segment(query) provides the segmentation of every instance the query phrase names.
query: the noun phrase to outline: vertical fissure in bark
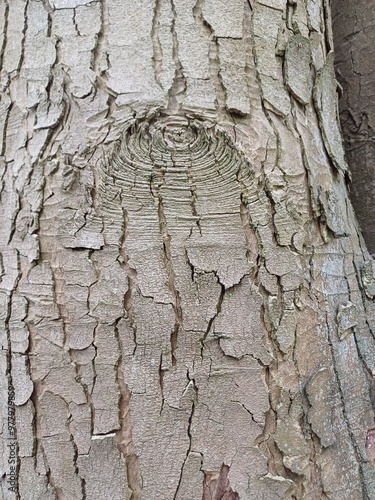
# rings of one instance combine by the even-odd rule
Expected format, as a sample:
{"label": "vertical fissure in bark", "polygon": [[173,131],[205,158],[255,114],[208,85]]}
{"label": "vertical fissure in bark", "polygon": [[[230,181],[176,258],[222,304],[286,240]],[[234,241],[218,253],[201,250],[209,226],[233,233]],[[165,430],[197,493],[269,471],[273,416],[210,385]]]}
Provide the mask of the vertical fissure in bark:
{"label": "vertical fissure in bark", "polygon": [[328,53],[334,50],[333,39],[332,27],[332,23],[331,19],[332,19],[331,13],[330,0],[323,0],[324,23],[324,30],[326,46],[327,53]]}
{"label": "vertical fissure in bark", "polygon": [[221,312],[223,302],[226,291],[225,287],[220,281],[218,277],[216,276],[218,284],[220,284],[221,289],[220,291],[220,295],[218,301],[216,305],[216,310],[214,315],[210,317],[209,322],[208,320],[207,328],[203,336],[200,340],[201,346],[201,358],[203,359],[204,350],[206,346],[205,347],[205,342],[209,334],[211,333],[213,325],[215,320]]}
{"label": "vertical fissure in bark", "polygon": [[173,267],[173,263],[171,249],[171,238],[168,233],[167,224],[167,219],[165,214],[161,188],[165,184],[164,172],[158,171],[160,169],[154,169],[154,177],[152,191],[157,201],[160,234],[162,235],[165,264],[169,279],[169,288],[171,292],[173,300],[173,307],[175,315],[175,325],[170,337],[171,349],[172,364],[176,365],[176,359],[175,352],[177,347],[178,333],[183,324],[183,317],[180,294],[176,286],[175,272]]}
{"label": "vertical fissure in bark", "polygon": [[153,46],[153,58],[152,56],[155,79],[160,88],[163,88],[161,82],[161,75],[163,55],[162,47],[160,42],[159,35],[159,29],[161,10],[161,0],[155,0],[155,4],[152,25],[151,35]]}
{"label": "vertical fissure in bark", "polygon": [[[7,307],[4,320],[4,328],[7,341],[6,352],[6,366],[5,377],[7,384],[7,405],[2,405],[7,408],[7,428],[9,428],[9,423],[14,426],[15,432],[13,438],[13,443],[15,440],[16,466],[16,474],[19,475],[19,472],[21,463],[21,459],[19,455],[19,448],[18,437],[16,427],[18,422],[12,421],[9,417],[10,406],[9,397],[13,389],[14,391],[14,383],[12,375],[12,356],[13,352],[12,347],[10,327],[10,323],[12,303],[12,298],[17,288],[21,275],[19,271],[18,277],[12,289],[9,293],[7,299]],[[16,481],[15,487],[17,498],[20,498],[19,487],[18,481]],[[5,426],[4,424],[3,429],[2,433],[5,433]],[[17,254],[17,261],[19,257]],[[4,457],[5,459],[5,452]]]}
{"label": "vertical fissure in bark", "polygon": [[165,402],[164,387],[164,378],[166,370],[163,369],[163,356],[162,352],[160,356],[159,371],[159,384],[161,395],[161,403],[159,415],[161,415],[162,412],[164,407]]}
{"label": "vertical fissure in bark", "polygon": [[76,475],[79,479],[81,484],[82,496],[82,500],[86,500],[87,499],[86,492],[86,484],[85,479],[80,476],[79,471],[78,462],[79,454],[77,445],[72,434],[70,434],[70,441],[72,444],[74,452],[73,459],[73,465],[75,472]]}
{"label": "vertical fissure in bark", "polygon": [[[240,206],[239,210],[247,247],[247,258],[250,265],[251,279],[258,285],[257,281],[259,266],[259,260],[261,252],[259,246],[259,236],[251,220],[251,216],[248,205],[249,203],[249,192],[244,180],[246,177],[245,168],[250,169],[250,166],[246,164],[241,164],[237,174],[237,179],[240,189]],[[256,182],[253,178],[251,182]]]}
{"label": "vertical fissure in bark", "polygon": [[[22,197],[20,193],[18,191],[14,185],[15,192],[17,197],[15,211],[11,216],[11,224],[9,234],[9,238],[7,242],[7,246],[11,244],[16,231],[17,218],[19,213],[21,209],[21,201]],[[17,254],[17,258],[19,259],[19,254]]]}
{"label": "vertical fissure in bark", "polygon": [[97,372],[95,369],[95,364],[98,354],[98,349],[96,344],[97,332],[99,327],[99,323],[97,323],[94,328],[93,333],[92,345],[94,349],[94,355],[91,363],[93,371],[92,387],[91,392],[89,392],[87,401],[90,407],[90,426],[91,436],[95,435],[95,407],[92,395],[93,394],[97,379]]}
{"label": "vertical fissure in bark", "polygon": [[202,8],[204,4],[204,0],[197,0],[193,8],[193,15],[196,22],[199,26],[203,36],[208,40],[209,46],[208,58],[210,77],[215,88],[216,100],[217,101],[216,110],[219,118],[231,118],[225,113],[226,95],[226,90],[222,78],[220,69],[219,50],[218,39],[212,27],[203,16]]}
{"label": "vertical fissure in bark", "polygon": [[[125,457],[126,463],[126,475],[128,480],[128,484],[132,492],[131,500],[140,500],[142,495],[142,477],[140,467],[139,458],[135,452],[132,439],[132,425],[130,411],[130,399],[131,395],[129,392],[129,397],[127,401],[128,408],[125,414],[124,423],[124,429],[126,429],[125,435],[127,440],[126,445],[126,453]],[[125,406],[125,399],[124,404]]]}
{"label": "vertical fissure in bark", "polygon": [[[4,114],[4,123],[3,127],[4,129],[3,133],[1,138],[0,136],[0,155],[4,157],[4,162],[5,164],[6,144],[7,144],[5,131],[7,130],[10,113],[12,107],[12,103],[11,103],[7,106],[6,106],[3,112]],[[5,168],[2,176],[3,178],[5,174]]]}
{"label": "vertical fissure in bark", "polygon": [[[141,500],[142,482],[140,471],[139,457],[135,453],[133,442],[131,413],[130,406],[131,394],[124,378],[124,360],[122,355],[120,355],[117,368],[117,381],[120,391],[119,409],[120,427],[116,434],[118,448],[124,458],[125,462],[126,472],[125,472],[128,482],[128,486],[132,492],[129,500]],[[123,347],[120,335],[117,328],[117,336],[121,353]]]}
{"label": "vertical fissure in bark", "polygon": [[51,38],[52,37],[53,23],[53,10],[48,0],[42,0],[42,3],[44,7],[47,12],[47,38]]}
{"label": "vertical fissure in bark", "polygon": [[[360,346],[361,341],[360,334],[355,327],[356,325],[352,328],[352,332],[355,340],[355,345],[357,352],[358,357],[361,361],[362,366],[363,370],[366,375],[370,389],[374,398],[375,394],[375,387],[373,383],[374,374],[370,368],[368,362],[365,358],[361,349]],[[362,283],[361,273],[356,261],[354,253],[353,252],[351,261],[354,272],[358,283]],[[364,311],[368,312],[368,308],[365,291],[360,287],[360,298]],[[348,290],[349,301],[353,304],[357,301],[355,296],[352,292],[349,279],[346,277],[347,284]],[[365,323],[367,326],[369,331],[375,340],[375,333],[372,329],[366,314],[365,317]],[[356,230],[356,234],[359,240],[361,236],[358,230]],[[361,253],[364,261],[366,256],[361,248]],[[375,421],[375,414],[374,419]]]}
{"label": "vertical fissure in bark", "polygon": [[46,468],[46,476],[48,485],[51,487],[55,494],[57,500],[62,500],[64,499],[63,490],[56,485],[50,468],[49,468],[46,456],[44,450],[43,450],[42,454],[44,462],[44,464]]}
{"label": "vertical fissure in bark", "polygon": [[312,451],[311,455],[312,457],[313,465],[312,469],[313,475],[312,480],[318,485],[319,489],[319,493],[321,500],[329,500],[328,494],[324,490],[322,479],[322,473],[321,468],[319,464],[319,457],[318,452],[320,445],[320,440],[318,436],[314,432],[310,424],[305,423],[309,437],[308,442]]}
{"label": "vertical fissure in bark", "polygon": [[3,29],[3,38],[2,43],[0,49],[0,68],[3,67],[3,63],[5,50],[7,42],[7,37],[8,25],[9,9],[9,5],[8,0],[4,0],[4,8]]}
{"label": "vertical fissure in bark", "polygon": [[22,31],[21,46],[21,53],[18,66],[16,71],[19,73],[22,67],[25,54],[25,44],[28,27],[28,17],[27,13],[29,6],[29,0],[26,0],[24,7],[24,27]]}
{"label": "vertical fissure in bark", "polygon": [[171,29],[173,44],[173,59],[175,66],[175,74],[172,86],[171,87],[168,92],[168,102],[167,111],[171,114],[178,114],[186,92],[186,78],[184,74],[184,70],[179,57],[179,42],[176,28],[177,14],[174,1],[170,0],[172,15],[173,15],[172,20]]}
{"label": "vertical fissure in bark", "polygon": [[106,51],[108,43],[109,16],[108,0],[100,0],[100,7],[101,10],[100,15],[100,29],[96,37],[95,45],[92,50],[91,67],[92,71],[96,74],[97,81],[105,76],[105,71],[101,70],[100,72],[100,63]]}
{"label": "vertical fissure in bark", "polygon": [[[33,451],[34,465],[36,465],[38,457],[43,456],[45,463],[46,461],[45,453],[43,449],[41,424],[42,412],[40,403],[40,399],[42,392],[41,382],[38,380],[34,380],[32,367],[30,370],[30,377],[33,382],[33,390],[30,397],[30,401],[33,407],[32,431],[33,439]],[[34,348],[35,336],[33,330],[34,325],[29,322],[27,326],[29,333],[29,338],[28,357],[35,356],[35,346]],[[50,482],[48,474],[46,474],[48,482]],[[48,473],[48,468],[46,465],[46,470]]]}
{"label": "vertical fissure in bark", "polygon": [[126,240],[128,233],[128,214],[125,208],[122,208],[123,220],[123,228],[122,237],[119,244],[119,253],[121,257],[121,261],[120,263],[126,272],[128,284],[128,288],[124,296],[124,307],[130,327],[133,333],[134,348],[133,354],[134,356],[138,346],[137,339],[137,326],[133,316],[133,294],[138,291],[137,280],[137,271],[129,266],[129,258],[126,252]]}
{"label": "vertical fissure in bark", "polygon": [[175,493],[172,500],[177,500],[181,485],[185,465],[189,457],[189,455],[192,449],[192,423],[195,411],[195,400],[198,396],[198,389],[193,378],[190,378],[189,371],[187,372],[188,385],[192,383],[193,385],[194,395],[195,395],[191,405],[191,411],[188,420],[187,430],[188,442],[188,446],[185,458],[181,466],[181,470],[179,479]]}
{"label": "vertical fissure in bark", "polygon": [[[189,184],[189,187],[191,195],[191,203],[192,213],[195,218],[196,216],[196,225],[198,229],[201,236],[202,236],[202,231],[200,221],[202,216],[198,213],[197,208],[197,204],[198,200],[197,195],[197,189],[195,181],[192,172],[192,167],[191,160],[187,166],[187,176]],[[192,234],[192,230],[191,228],[190,235]]]}
{"label": "vertical fissure in bark", "polygon": [[335,375],[335,379],[338,389],[338,393],[340,398],[341,404],[342,413],[347,430],[350,440],[351,445],[357,460],[357,464],[358,470],[361,480],[360,484],[361,486],[363,498],[366,500],[372,500],[368,493],[364,476],[363,467],[363,460],[361,456],[360,450],[358,448],[358,444],[353,433],[350,423],[350,419],[348,416],[346,408],[346,404],[341,382],[335,359],[336,357],[332,339],[332,333],[329,322],[328,318],[328,314],[326,310],[326,316],[327,338],[328,344],[330,348],[332,361],[332,367]]}
{"label": "vertical fissure in bark", "polygon": [[311,177],[310,168],[308,160],[308,153],[305,147],[302,135],[298,129],[296,112],[296,108],[301,105],[294,101],[292,104],[292,108],[293,128],[299,140],[301,156],[305,173],[305,189],[309,196],[309,215],[311,220],[317,219],[320,228],[321,221],[319,218],[322,212],[317,209],[317,204],[314,195],[313,181],[309,178]]}

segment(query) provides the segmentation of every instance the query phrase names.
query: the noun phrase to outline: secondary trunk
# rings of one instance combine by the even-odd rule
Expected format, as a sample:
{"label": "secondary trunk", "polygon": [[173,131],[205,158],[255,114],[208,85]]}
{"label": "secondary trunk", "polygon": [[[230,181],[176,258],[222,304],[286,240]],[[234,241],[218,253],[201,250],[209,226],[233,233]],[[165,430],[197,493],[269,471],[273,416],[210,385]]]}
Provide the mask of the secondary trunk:
{"label": "secondary trunk", "polygon": [[14,0],[0,2],[1,105],[0,123],[1,223],[1,380],[4,402],[2,486],[3,498],[40,499],[222,500],[273,499],[371,499],[375,496],[373,387],[374,359],[375,282],[373,264],[358,231],[346,190],[346,166],[337,119],[329,2],[270,0],[249,1],[133,0]]}
{"label": "secondary trunk", "polygon": [[375,147],[374,143],[375,133],[375,119],[374,86],[375,76],[374,51],[375,29],[375,3],[364,0],[353,1],[335,0],[332,2],[337,76],[342,88],[342,95],[339,101],[340,105],[340,115],[345,144],[345,148],[353,179],[351,190],[351,197],[366,243],[371,254],[375,256],[375,227],[374,223],[375,175]]}

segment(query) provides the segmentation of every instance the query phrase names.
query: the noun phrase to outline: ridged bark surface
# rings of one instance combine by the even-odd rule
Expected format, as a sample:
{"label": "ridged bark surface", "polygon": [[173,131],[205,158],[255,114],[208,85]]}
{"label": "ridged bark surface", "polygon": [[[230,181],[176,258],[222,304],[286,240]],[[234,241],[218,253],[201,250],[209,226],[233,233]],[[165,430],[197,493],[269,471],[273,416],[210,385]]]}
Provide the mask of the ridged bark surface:
{"label": "ridged bark surface", "polygon": [[346,187],[347,169],[338,125],[329,1],[243,0],[100,0],[0,0],[1,99],[0,104],[1,250],[1,387],[3,400],[2,497],[6,499],[249,500],[295,499],[370,500],[375,497],[373,383],[375,368],[375,282],[373,264],[358,231]]}
{"label": "ridged bark surface", "polygon": [[337,78],[342,87],[341,96],[339,101],[340,115],[347,157],[353,180],[350,194],[357,217],[366,243],[371,254],[375,257],[375,227],[374,223],[375,175],[375,102],[374,98],[375,66],[373,62],[375,54],[374,48],[375,32],[375,5],[371,2],[364,0],[351,1],[339,0],[332,0],[333,26],[334,31]]}

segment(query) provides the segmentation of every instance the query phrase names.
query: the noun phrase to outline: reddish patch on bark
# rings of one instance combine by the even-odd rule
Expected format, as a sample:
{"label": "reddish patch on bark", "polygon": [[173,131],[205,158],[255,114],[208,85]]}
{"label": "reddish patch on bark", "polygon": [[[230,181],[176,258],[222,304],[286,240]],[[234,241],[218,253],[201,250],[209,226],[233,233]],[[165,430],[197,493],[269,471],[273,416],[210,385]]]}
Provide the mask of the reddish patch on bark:
{"label": "reddish patch on bark", "polygon": [[229,483],[228,476],[229,470],[229,466],[223,464],[221,468],[220,472],[206,472],[205,475],[204,482],[203,495],[202,500],[239,500],[239,495],[233,491]]}
{"label": "reddish patch on bark", "polygon": [[369,458],[375,466],[375,428],[373,428],[368,430],[366,440],[366,448]]}

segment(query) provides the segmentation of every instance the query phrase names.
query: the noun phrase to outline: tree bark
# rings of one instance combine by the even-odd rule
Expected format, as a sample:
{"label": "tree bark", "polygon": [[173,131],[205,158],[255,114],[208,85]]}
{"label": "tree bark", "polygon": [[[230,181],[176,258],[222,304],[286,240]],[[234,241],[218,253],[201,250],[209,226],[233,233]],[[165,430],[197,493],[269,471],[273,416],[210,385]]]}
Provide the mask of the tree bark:
{"label": "tree bark", "polygon": [[2,498],[41,499],[215,500],[280,499],[370,499],[375,496],[373,384],[374,364],[375,279],[372,261],[359,233],[346,188],[347,170],[337,116],[329,2],[272,0],[244,1],[138,0],[5,0],[0,1],[1,109],[0,119],[1,225],[1,381],[4,404]]}
{"label": "tree bark", "polygon": [[337,75],[342,88],[342,96],[339,101],[340,107],[340,115],[347,157],[352,174],[353,180],[350,194],[366,243],[371,254],[375,256],[375,229],[374,224],[375,166],[374,160],[375,154],[374,140],[375,136],[375,106],[373,96],[374,90],[375,68],[372,62],[374,54],[375,25],[375,8],[371,3],[361,0],[354,2],[348,2],[341,0],[332,1]]}

